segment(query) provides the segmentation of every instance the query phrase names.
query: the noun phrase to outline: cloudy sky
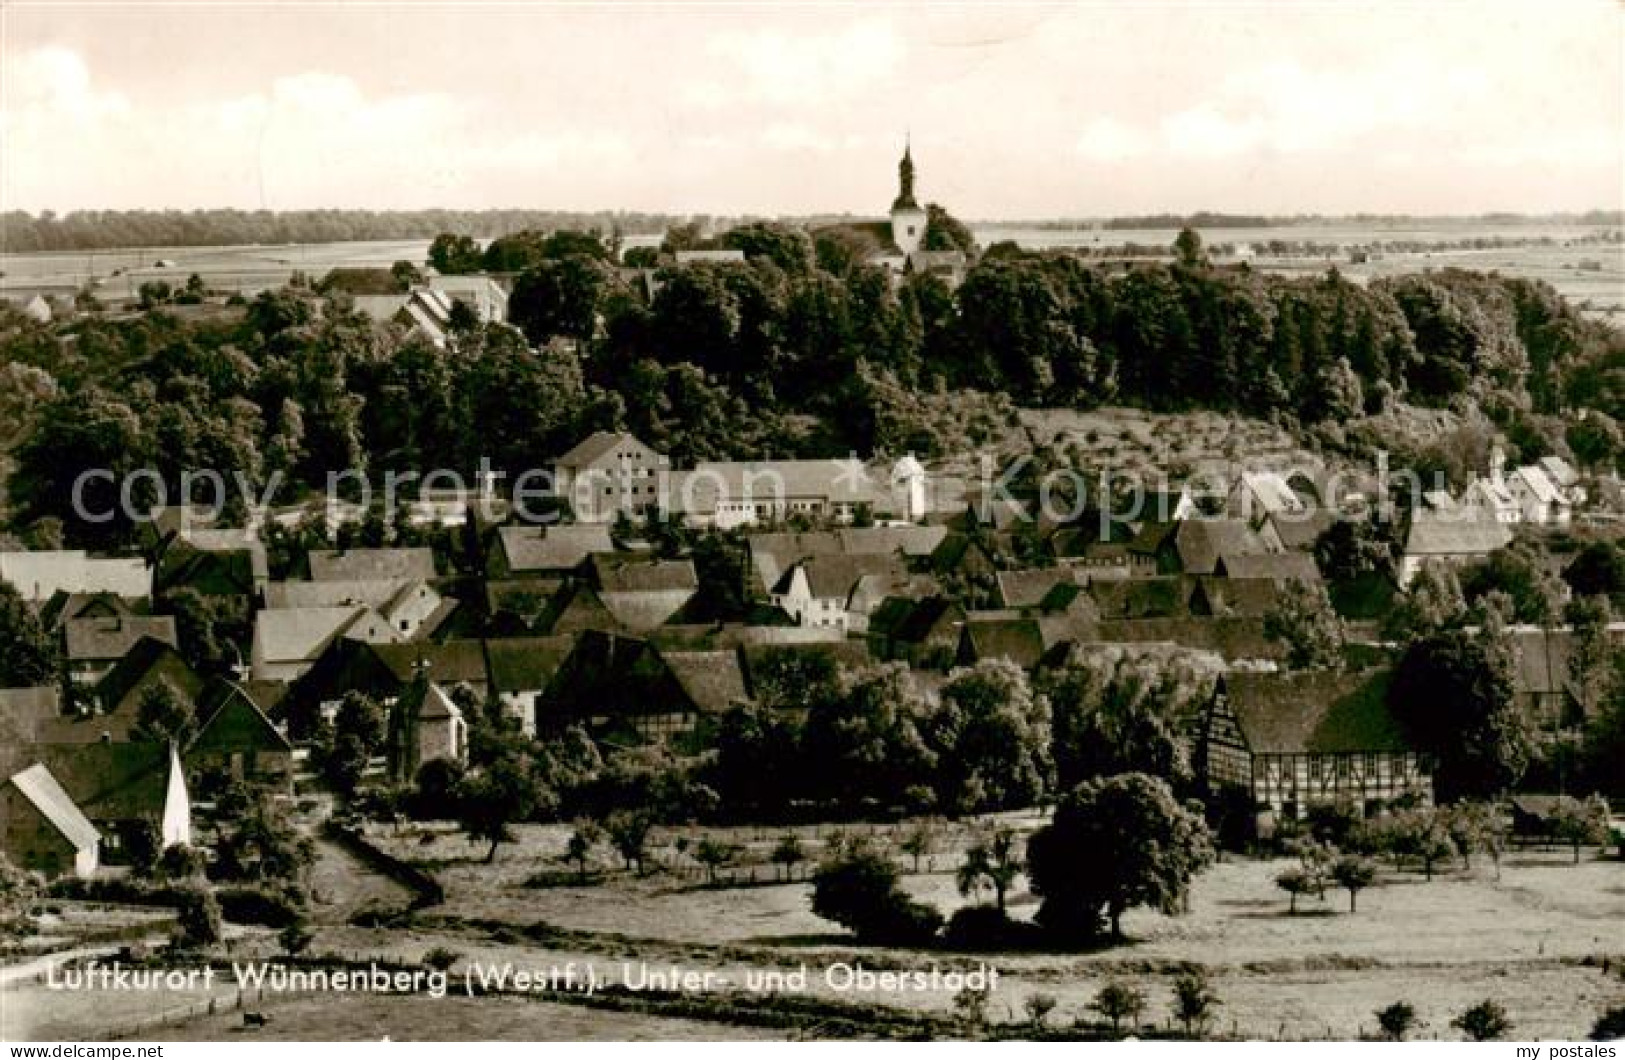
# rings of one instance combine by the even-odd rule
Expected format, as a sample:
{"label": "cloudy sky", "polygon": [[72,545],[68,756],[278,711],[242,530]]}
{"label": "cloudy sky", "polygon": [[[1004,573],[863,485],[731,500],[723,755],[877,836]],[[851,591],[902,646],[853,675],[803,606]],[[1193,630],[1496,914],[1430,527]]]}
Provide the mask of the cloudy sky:
{"label": "cloudy sky", "polygon": [[727,213],[881,212],[890,202],[902,138],[911,131],[923,195],[971,219],[1088,216],[1202,209],[1278,213],[1546,211],[1625,207],[1625,6],[1600,0],[1209,3],[1116,2],[1044,7],[831,5],[788,7],[404,3],[86,4],[0,0],[0,210],[172,207],[465,207],[612,208]]}

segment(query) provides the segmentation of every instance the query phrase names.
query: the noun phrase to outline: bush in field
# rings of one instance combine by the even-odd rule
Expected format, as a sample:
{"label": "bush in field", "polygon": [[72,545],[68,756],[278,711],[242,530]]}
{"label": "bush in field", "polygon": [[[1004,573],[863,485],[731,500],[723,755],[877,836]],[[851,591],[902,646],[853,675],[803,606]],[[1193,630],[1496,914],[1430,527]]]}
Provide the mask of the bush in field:
{"label": "bush in field", "polygon": [[805,852],[799,839],[793,834],[786,834],[780,838],[769,858],[779,870],[781,879],[787,879],[792,873],[795,865],[805,860]]}
{"label": "bush in field", "polygon": [[1045,1027],[1048,1016],[1056,1007],[1058,1003],[1056,998],[1052,995],[1040,993],[1036,993],[1029,996],[1025,1001],[1023,1007],[1032,1028],[1036,1032],[1041,1032]]}
{"label": "bush in field", "polygon": [[821,865],[815,874],[811,908],[816,915],[846,927],[863,942],[886,945],[920,945],[932,939],[943,922],[938,911],[909,899],[898,884],[898,869],[889,859],[862,843],[853,843]]}
{"label": "bush in field", "polygon": [[304,902],[302,893],[295,888],[284,888],[271,885],[220,887],[215,894],[223,917],[234,923],[281,928],[302,919]]}
{"label": "bush in field", "polygon": [[435,947],[424,954],[421,961],[424,965],[436,971],[446,971],[456,964],[462,954],[444,947]]}
{"label": "bush in field", "polygon": [[1625,1040],[1625,1005],[1620,1005],[1606,1012],[1597,1020],[1590,1034],[1590,1039],[1594,1041],[1606,1041]]}
{"label": "bush in field", "polygon": [[1504,1038],[1512,1029],[1512,1025],[1503,1008],[1492,1000],[1485,1000],[1466,1010],[1451,1022],[1451,1026],[1462,1031],[1472,1041],[1489,1041]]}
{"label": "bush in field", "polygon": [[304,918],[300,917],[284,926],[278,934],[278,941],[283,950],[290,958],[297,957],[308,949],[315,937]]}
{"label": "bush in field", "polygon": [[1379,1026],[1387,1037],[1394,1041],[1403,1041],[1407,1035],[1417,1024],[1415,1008],[1405,1001],[1397,1001],[1374,1013]]}
{"label": "bush in field", "polygon": [[185,948],[196,948],[212,945],[220,941],[222,934],[222,915],[220,906],[213,892],[205,886],[197,885],[177,889],[175,895],[179,902],[177,942]]}

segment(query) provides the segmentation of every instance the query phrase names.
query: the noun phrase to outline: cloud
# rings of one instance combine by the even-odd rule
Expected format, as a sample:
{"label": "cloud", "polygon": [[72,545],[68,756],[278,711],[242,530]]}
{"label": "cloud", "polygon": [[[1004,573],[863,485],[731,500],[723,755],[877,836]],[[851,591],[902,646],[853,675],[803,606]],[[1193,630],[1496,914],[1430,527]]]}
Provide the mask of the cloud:
{"label": "cloud", "polygon": [[[371,95],[351,77],[317,69],[277,77],[262,90],[209,101],[137,108],[121,94],[100,89],[82,57],[70,51],[47,47],[6,62],[7,108],[3,116],[7,158],[0,200],[26,206],[65,201],[111,206],[254,204],[276,209],[336,205],[414,206],[460,200],[470,186],[578,166],[600,171],[625,166],[636,153],[627,136],[603,127],[497,127],[473,97],[428,91]],[[106,179],[115,166],[118,183]],[[168,193],[155,202],[154,188]]]}
{"label": "cloud", "polygon": [[792,33],[778,29],[718,32],[708,40],[704,51],[730,68],[726,74],[690,82],[680,90],[680,97],[692,105],[710,108],[750,101],[781,107],[813,107],[864,96],[872,87],[889,79],[905,60],[905,42],[889,20],[863,20],[833,32]]}
{"label": "cloud", "polygon": [[115,117],[128,113],[130,106],[128,100],[118,93],[100,91],[93,84],[89,69],[79,53],[60,47],[42,47],[28,52],[7,63],[4,77],[7,101],[4,117],[9,120],[61,118],[84,121]]}
{"label": "cloud", "polygon": [[1101,117],[1091,121],[1079,138],[1075,148],[1078,154],[1092,161],[1112,163],[1125,161],[1145,154],[1153,147],[1153,138],[1145,132],[1112,117]]}

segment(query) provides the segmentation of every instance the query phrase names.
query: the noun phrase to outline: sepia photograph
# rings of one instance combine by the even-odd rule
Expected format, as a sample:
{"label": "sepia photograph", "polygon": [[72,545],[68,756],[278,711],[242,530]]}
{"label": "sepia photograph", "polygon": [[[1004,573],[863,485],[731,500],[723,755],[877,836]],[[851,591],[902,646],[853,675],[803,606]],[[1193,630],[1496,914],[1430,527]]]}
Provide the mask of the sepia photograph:
{"label": "sepia photograph", "polygon": [[302,1041],[410,1051],[414,1042],[607,1043],[1085,1042],[1109,1052],[1304,1047],[1483,1049],[1508,1060],[1625,1060],[1625,5],[1615,0],[1093,0],[1023,3],[448,0],[0,0],[0,1039],[11,1057],[150,1060]]}

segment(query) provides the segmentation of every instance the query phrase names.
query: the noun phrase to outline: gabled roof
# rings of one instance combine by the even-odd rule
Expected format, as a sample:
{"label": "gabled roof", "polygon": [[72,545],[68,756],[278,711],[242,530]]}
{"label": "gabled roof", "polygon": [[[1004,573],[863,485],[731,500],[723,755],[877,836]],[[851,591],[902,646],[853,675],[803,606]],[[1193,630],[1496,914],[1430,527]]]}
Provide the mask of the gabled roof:
{"label": "gabled roof", "polygon": [[475,640],[452,640],[441,643],[381,644],[370,645],[371,649],[397,679],[404,683],[413,679],[419,659],[427,663],[431,680],[446,685],[452,685],[460,682],[483,685],[489,680],[482,642]]}
{"label": "gabled roof", "polygon": [[365,548],[339,551],[321,550],[309,552],[311,580],[327,582],[340,581],[347,582],[404,579],[430,580],[436,577],[433,551],[429,548]]}
{"label": "gabled roof", "polygon": [[[255,656],[269,663],[314,660],[335,640],[342,636],[369,615],[376,616],[376,611],[361,605],[341,607],[260,610],[255,617],[254,635]],[[387,624],[379,617],[378,622],[387,628]]]}
{"label": "gabled roof", "polygon": [[1496,519],[1464,508],[1450,513],[1413,512],[1404,553],[1410,556],[1482,556],[1508,545],[1512,539],[1512,533]]}
{"label": "gabled roof", "polygon": [[295,609],[344,607],[362,605],[381,610],[406,586],[418,584],[404,579],[385,578],[369,580],[298,581],[269,582],[264,588],[265,609]]}
{"label": "gabled roof", "polygon": [[1220,556],[1232,556],[1266,552],[1264,542],[1242,520],[1222,519],[1186,519],[1178,523],[1173,535],[1173,541],[1183,572],[1187,574],[1212,574]]}
{"label": "gabled roof", "polygon": [[181,684],[189,686],[176,689],[183,697],[199,689],[202,681],[172,644],[145,635],[131,647],[96,684],[96,695],[105,710],[114,709],[150,674],[162,664],[182,675]]}
{"label": "gabled roof", "polygon": [[696,707],[703,713],[719,714],[748,699],[743,673],[736,650],[687,652],[662,650],[660,654],[671,674]]}
{"label": "gabled roof", "polygon": [[1221,676],[1220,684],[1250,749],[1255,753],[1358,753],[1412,750],[1416,749],[1387,703],[1390,671],[1377,670],[1358,673],[1320,671],[1291,673],[1234,671]]}
{"label": "gabled roof", "polygon": [[[205,594],[220,595],[250,595],[268,576],[268,560],[263,545],[256,540],[244,543],[239,530],[195,531],[191,535],[171,541],[164,551],[155,570],[155,591],[161,593],[179,586],[191,587]],[[204,541],[200,546],[195,539]]]}
{"label": "gabled roof", "polygon": [[1259,506],[1261,515],[1282,512],[1295,512],[1305,508],[1305,503],[1291,487],[1282,475],[1272,472],[1244,473],[1239,477],[1237,488]]}
{"label": "gabled roof", "polygon": [[1579,483],[1579,476],[1575,469],[1563,458],[1555,456],[1545,456],[1538,461],[1538,465],[1555,485],[1563,489],[1570,489]]}
{"label": "gabled roof", "polygon": [[1560,490],[1547,476],[1543,468],[1538,464],[1519,468],[1512,473],[1512,479],[1517,482],[1521,482],[1541,504],[1568,504],[1567,499]]}
{"label": "gabled roof", "polygon": [[561,524],[547,527],[523,526],[503,526],[498,529],[499,545],[512,572],[573,570],[594,553],[611,553],[615,547],[607,524]]}
{"label": "gabled roof", "polygon": [[93,558],[81,550],[55,550],[48,551],[0,552],[0,578],[12,584],[27,602],[44,602],[58,592],[77,593],[105,592],[132,598],[149,598],[152,591],[152,569],[140,558]]}
{"label": "gabled roof", "polygon": [[47,627],[56,627],[66,620],[87,617],[133,616],[147,613],[146,601],[138,598],[128,598],[105,592],[87,593],[74,593],[58,592],[51,597],[40,610],[40,619]]}
{"label": "gabled roof", "polygon": [[1265,579],[1279,582],[1296,581],[1316,585],[1322,580],[1313,555],[1303,552],[1285,552],[1276,554],[1251,554],[1221,555],[1216,565],[1214,573],[1226,578],[1254,580]]}
{"label": "gabled roof", "polygon": [[100,840],[100,834],[43,763],[37,763],[11,776],[9,781],[73,847],[79,850],[93,848]]}
{"label": "gabled roof", "polygon": [[889,490],[882,488],[862,462],[854,459],[767,461],[701,461],[691,471],[673,476],[673,498],[692,498],[694,509],[701,512],[713,510],[721,501],[771,503],[797,499],[811,499],[843,504],[876,503],[889,498]]}
{"label": "gabled roof", "polygon": [[664,560],[615,554],[595,553],[590,558],[591,573],[602,593],[694,592],[698,587],[698,580],[692,560]]}
{"label": "gabled roof", "polygon": [[606,604],[598,592],[589,585],[578,581],[561,590],[551,598],[539,622],[539,626],[551,634],[568,634],[596,630],[618,630],[622,628],[619,620]]}
{"label": "gabled roof", "polygon": [[1007,658],[1024,669],[1031,669],[1042,660],[1048,647],[1039,620],[1028,618],[979,618],[972,612],[964,628],[963,641],[973,662],[994,658]]}
{"label": "gabled roof", "polygon": [[149,740],[123,742],[38,745],[36,752],[85,815],[92,820],[122,820],[140,817],[161,818],[168,796],[171,766],[171,751],[168,744]]}
{"label": "gabled roof", "polygon": [[964,624],[965,612],[957,602],[942,596],[932,596],[919,599],[888,597],[870,616],[869,631],[905,644],[921,644],[934,634],[939,633],[950,626]]}
{"label": "gabled roof", "polygon": [[420,720],[432,720],[462,717],[462,712],[450,698],[438,683],[430,681],[418,707],[417,716]]}
{"label": "gabled roof", "polygon": [[[264,749],[270,751],[292,751],[292,745],[245,689],[234,682],[226,682],[224,693],[191,740],[188,750],[207,749],[218,743],[226,743],[242,737],[245,733]],[[224,731],[227,725],[235,725],[238,731],[230,734]]]}
{"label": "gabled roof", "polygon": [[66,657],[70,661],[103,661],[121,659],[142,638],[150,638],[172,646],[178,645],[175,618],[167,616],[126,616],[71,619],[64,623],[64,637]]}
{"label": "gabled roof", "polygon": [[790,590],[796,569],[802,571],[806,577],[809,593],[815,599],[849,600],[867,576],[877,576],[887,583],[905,583],[909,577],[901,557],[882,555],[842,555],[815,555],[802,560],[782,576],[772,590],[776,594],[784,594]]}
{"label": "gabled roof", "polygon": [[1267,520],[1283,547],[1289,550],[1309,551],[1321,535],[1333,525],[1336,520],[1335,512],[1321,508],[1315,508],[1305,512],[1270,516]]}
{"label": "gabled roof", "polygon": [[1088,580],[1073,568],[1063,567],[1005,571],[997,572],[996,579],[1000,598],[1004,607],[1021,609],[1039,606],[1059,584],[1082,585]]}
{"label": "gabled roof", "polygon": [[1154,577],[1102,580],[1089,583],[1088,591],[1095,602],[1098,613],[1103,619],[1167,617],[1184,617],[1189,615],[1189,601],[1192,585],[1187,577],[1176,575]]}
{"label": "gabled roof", "polygon": [[[5,755],[7,750],[17,751],[39,739],[40,732],[53,720],[61,716],[61,691],[57,685],[14,688],[0,688],[0,756]],[[1,756],[0,761],[8,761]]]}
{"label": "gabled roof", "polygon": [[1262,617],[1275,608],[1281,597],[1281,584],[1274,578],[1206,577],[1201,578],[1193,596],[1193,611],[1195,599],[1206,600],[1208,614]]}
{"label": "gabled roof", "polygon": [[566,634],[546,637],[493,639],[484,642],[488,658],[492,691],[500,693],[542,692],[546,688],[575,645],[575,636]]}
{"label": "gabled roof", "polygon": [[654,453],[651,448],[629,433],[600,431],[592,434],[555,460],[556,466],[572,469],[590,468],[604,457],[623,445],[632,445],[645,452]]}

